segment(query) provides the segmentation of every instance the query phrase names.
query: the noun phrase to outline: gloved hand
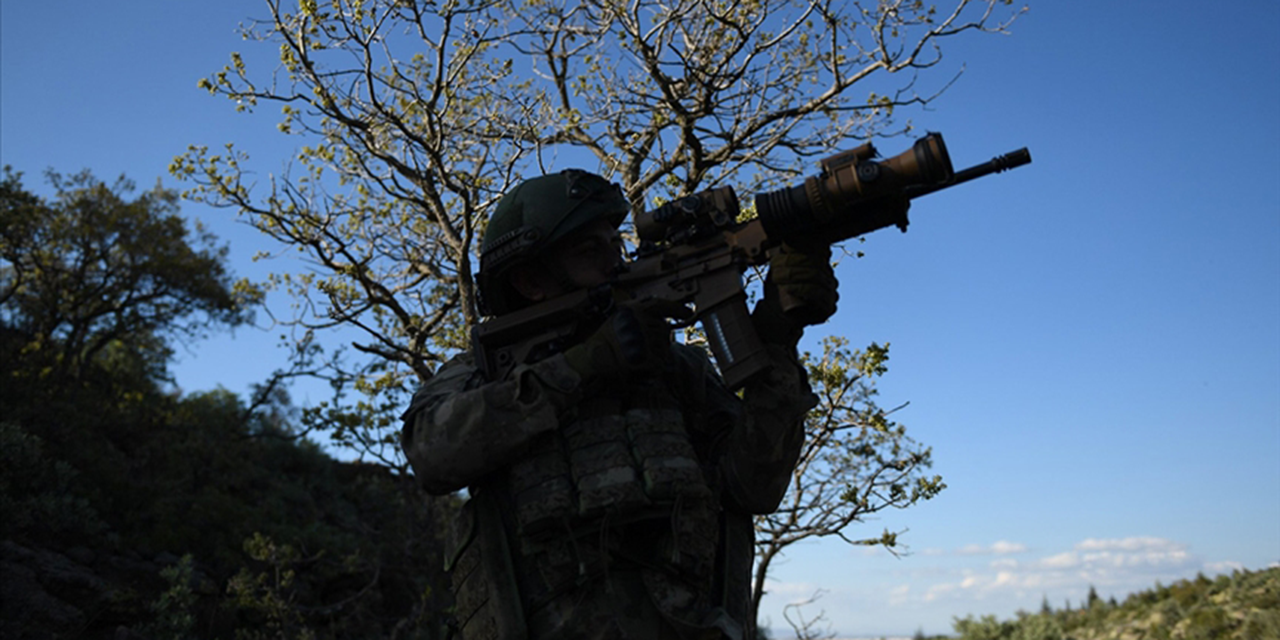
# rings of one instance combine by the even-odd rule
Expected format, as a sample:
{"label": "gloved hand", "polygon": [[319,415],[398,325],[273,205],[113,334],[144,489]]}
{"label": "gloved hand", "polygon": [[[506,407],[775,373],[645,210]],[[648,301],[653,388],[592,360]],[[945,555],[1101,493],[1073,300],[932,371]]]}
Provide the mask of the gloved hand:
{"label": "gloved hand", "polygon": [[823,323],[835,313],[838,300],[838,283],[831,264],[831,247],[824,244],[817,244],[801,250],[784,243],[774,251],[770,258],[770,266],[765,285],[765,298],[774,297],[783,313],[804,327]]}
{"label": "gloved hand", "polygon": [[597,377],[622,375],[657,370],[669,360],[672,341],[668,318],[685,320],[691,317],[693,312],[682,304],[667,300],[650,298],[619,303],[616,310],[594,333],[581,343],[564,351],[566,360],[584,379],[589,380]]}
{"label": "gloved hand", "polygon": [[818,245],[801,250],[785,244],[775,249],[770,258],[770,268],[764,284],[764,296],[757,304],[752,314],[752,320],[758,334],[763,342],[794,347],[801,337],[804,327],[823,323],[835,312],[838,299],[838,283],[830,263],[831,249],[826,245]]}

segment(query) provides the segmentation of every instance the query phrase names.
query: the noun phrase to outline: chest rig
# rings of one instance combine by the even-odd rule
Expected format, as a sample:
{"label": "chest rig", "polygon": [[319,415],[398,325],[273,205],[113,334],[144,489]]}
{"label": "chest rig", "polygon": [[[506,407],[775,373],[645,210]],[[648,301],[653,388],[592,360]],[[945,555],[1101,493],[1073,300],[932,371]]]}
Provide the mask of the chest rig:
{"label": "chest rig", "polygon": [[656,571],[688,583],[691,592],[710,592],[718,535],[719,509],[696,424],[687,424],[686,417],[698,413],[685,407],[662,379],[605,389],[584,399],[571,414],[564,415],[564,427],[536,441],[528,454],[509,469],[504,482],[514,531],[513,562],[526,606],[532,611],[592,576],[619,567]]}

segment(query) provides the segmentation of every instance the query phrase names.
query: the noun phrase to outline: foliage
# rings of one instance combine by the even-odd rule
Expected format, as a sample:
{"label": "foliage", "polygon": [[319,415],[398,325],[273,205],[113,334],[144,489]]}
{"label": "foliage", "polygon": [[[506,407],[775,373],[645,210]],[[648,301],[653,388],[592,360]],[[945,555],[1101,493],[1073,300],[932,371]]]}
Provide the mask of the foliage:
{"label": "foliage", "polygon": [[[839,146],[910,128],[897,120],[900,107],[928,103],[952,78],[933,79],[929,92],[919,87],[940,61],[943,40],[965,32],[1002,32],[1018,13],[1007,0],[956,0],[943,9],[913,0],[867,3],[838,0],[658,1],[462,0],[435,3],[418,0],[303,0],[292,11],[279,0],[266,0],[271,17],[245,26],[244,38],[278,46],[277,71],[264,72],[239,53],[200,86],[248,111],[270,103],[281,109],[280,130],[306,137],[296,159],[299,170],[258,182],[245,151],[194,146],[171,165],[171,173],[194,184],[187,197],[238,210],[246,220],[315,267],[306,273],[277,273],[270,285],[293,295],[300,358],[333,381],[337,398],[307,416],[307,425],[327,430],[334,442],[396,467],[405,464],[395,446],[396,416],[416,383],[429,378],[437,365],[466,347],[467,329],[478,320],[473,274],[477,241],[495,201],[522,176],[556,165],[589,163],[622,184],[635,208],[720,184],[748,193],[801,175],[802,164]],[[345,328],[354,352],[319,350],[316,332]]]}
{"label": "foliage", "polygon": [[[807,416],[805,442],[786,497],[776,512],[756,517],[756,561],[752,606],[758,611],[770,565],[792,544],[811,539],[833,536],[853,545],[881,545],[893,552],[897,546],[897,533],[886,531],[873,538],[850,537],[848,528],[885,509],[902,509],[931,498],[946,487],[939,476],[924,473],[932,465],[931,450],[912,441],[904,426],[889,420],[890,413],[877,405],[875,379],[887,372],[888,345],[871,344],[866,350],[850,350],[846,338],[830,337],[822,341],[823,352],[818,359],[807,353],[803,360],[820,403]],[[798,637],[811,637],[816,620],[788,619]]]}
{"label": "foliage", "polygon": [[976,620],[971,616],[956,620],[954,624],[954,629],[964,640],[999,640],[1010,637],[1012,631],[1013,623],[1001,622],[993,615],[985,615]]}
{"label": "foliage", "polygon": [[192,637],[195,633],[195,618],[193,610],[197,601],[197,596],[193,588],[193,558],[189,554],[183,556],[177,564],[167,567],[159,573],[169,586],[150,606],[156,618],[144,628],[144,633],[150,638],[175,639]]}
{"label": "foliage", "polygon": [[[297,435],[296,412],[277,386],[246,401],[222,389],[181,396],[165,385],[170,340],[244,318],[219,252],[202,253],[189,245],[173,208],[144,199],[130,204],[84,175],[82,190],[63,189],[53,205],[23,190],[15,175],[8,174],[0,204],[5,215],[23,219],[24,229],[5,229],[4,296],[0,304],[0,496],[3,563],[12,557],[51,558],[52,565],[23,565],[23,571],[50,571],[34,584],[54,590],[33,601],[69,603],[49,610],[78,613],[7,619],[16,611],[5,608],[0,635],[20,637],[120,637],[116,628],[136,629],[154,638],[298,636],[307,629],[317,637],[436,637],[433,624],[448,606],[440,567],[440,522],[447,521],[452,502],[426,500],[408,479],[379,466],[339,463]],[[288,581],[266,583],[271,589],[235,589],[238,575],[258,576],[274,563],[292,572]],[[91,285],[100,293],[97,301],[117,312],[104,315],[65,304],[84,300]],[[208,280],[180,272],[204,267]],[[298,555],[263,553],[271,545]],[[258,605],[272,598],[277,606],[267,611]],[[76,268],[83,277],[68,277],[67,268]]]}
{"label": "foliage", "polygon": [[[62,371],[74,376],[91,360],[123,356],[112,348],[125,340],[150,363],[163,363],[167,355],[161,336],[192,336],[210,322],[235,324],[245,320],[245,299],[232,288],[223,263],[227,249],[214,247],[213,238],[197,226],[195,236],[190,236],[184,220],[177,213],[177,193],[157,187],[131,200],[125,199],[135,186],[123,177],[110,187],[85,171],[67,179],[52,170],[46,176],[56,195],[48,202],[24,190],[20,175],[5,167],[0,186],[0,317],[6,327],[24,332],[29,339],[23,356],[42,358],[41,374]],[[158,378],[159,372],[151,371],[142,373]]]}
{"label": "foliage", "polygon": [[[171,340],[193,337],[212,325],[236,324],[245,320],[252,300],[237,293],[224,266],[225,249],[217,248],[212,236],[197,229],[193,236],[177,211],[177,194],[158,187],[131,200],[132,182],[122,177],[111,188],[85,171],[68,179],[51,170],[46,175],[55,195],[48,201],[24,189],[20,175],[6,167],[0,185],[0,345],[5,362],[0,400],[5,402],[5,416],[28,434],[50,460],[51,471],[60,478],[62,500],[88,500],[102,516],[131,508],[130,452],[138,442],[137,433],[153,425],[149,407],[167,400],[163,388]],[[38,517],[31,530],[49,525]],[[26,482],[41,477],[25,473]]]}
{"label": "foliage", "polygon": [[0,522],[0,539],[7,539],[19,534],[28,532],[47,538],[68,536],[77,537],[99,535],[105,527],[87,497],[78,492],[78,472],[64,461],[53,459],[45,452],[45,443],[38,437],[29,433],[19,425],[5,421],[0,423],[0,511],[6,515]]}
{"label": "foliage", "polygon": [[988,614],[976,619],[972,616],[954,620],[954,629],[962,640],[1063,640],[1126,640],[1142,638],[1239,640],[1280,637],[1280,567],[1257,571],[1238,570],[1210,579],[1202,574],[1191,580],[1181,580],[1167,587],[1158,584],[1152,589],[1130,595],[1123,603],[1105,602],[1098,598],[1090,598],[1084,607],[1073,610],[1069,607],[1055,611],[1045,605],[1038,614],[1019,613],[1015,620],[1001,621]]}
{"label": "foliage", "polygon": [[228,582],[228,591],[232,597],[234,606],[250,610],[261,615],[265,622],[246,630],[237,630],[237,639],[258,640],[268,638],[290,638],[311,639],[315,637],[313,632],[306,627],[295,601],[297,594],[294,565],[300,561],[298,552],[289,545],[277,545],[272,539],[256,534],[245,542],[245,550],[253,560],[267,564],[268,571],[255,574],[244,568]]}

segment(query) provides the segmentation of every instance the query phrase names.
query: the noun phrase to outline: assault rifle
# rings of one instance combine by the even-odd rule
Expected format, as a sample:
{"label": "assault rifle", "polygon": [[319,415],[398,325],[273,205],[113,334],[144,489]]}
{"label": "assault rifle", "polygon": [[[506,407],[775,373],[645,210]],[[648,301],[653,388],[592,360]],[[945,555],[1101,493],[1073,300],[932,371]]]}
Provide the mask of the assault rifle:
{"label": "assault rifle", "polygon": [[489,379],[500,379],[518,364],[537,361],[573,345],[612,311],[615,299],[661,298],[692,305],[695,315],[689,322],[700,322],[726,385],[735,390],[764,368],[766,356],[747,309],[743,275],[747,268],[768,263],[768,251],[784,243],[795,245],[838,242],[894,225],[905,233],[909,200],[1032,161],[1026,147],[956,173],[940,133],[929,133],[901,155],[880,161],[870,142],[822,160],[820,173],[799,185],[755,196],[757,218],[740,223],[738,198],[731,187],[714,188],[681,198],[635,216],[635,228],[640,242],[634,258],[612,282],[592,290],[581,290],[482,322],[472,330],[476,362]]}

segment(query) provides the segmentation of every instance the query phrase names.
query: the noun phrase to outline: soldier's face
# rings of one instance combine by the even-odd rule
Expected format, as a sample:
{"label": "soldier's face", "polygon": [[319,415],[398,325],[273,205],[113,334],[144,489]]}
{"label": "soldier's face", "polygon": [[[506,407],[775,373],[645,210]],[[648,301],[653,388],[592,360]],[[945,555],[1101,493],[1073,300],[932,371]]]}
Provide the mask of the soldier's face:
{"label": "soldier's face", "polygon": [[623,244],[619,232],[605,221],[596,221],[571,234],[551,248],[549,258],[560,270],[574,289],[589,288],[605,283],[615,275],[623,260]]}
{"label": "soldier's face", "polygon": [[624,246],[618,231],[606,221],[601,220],[589,224],[562,239],[546,250],[540,264],[531,265],[512,274],[512,283],[523,296],[534,302],[551,299],[581,289],[591,288],[608,282],[616,273],[623,262]]}

